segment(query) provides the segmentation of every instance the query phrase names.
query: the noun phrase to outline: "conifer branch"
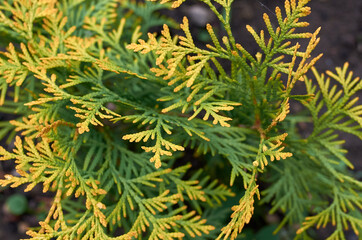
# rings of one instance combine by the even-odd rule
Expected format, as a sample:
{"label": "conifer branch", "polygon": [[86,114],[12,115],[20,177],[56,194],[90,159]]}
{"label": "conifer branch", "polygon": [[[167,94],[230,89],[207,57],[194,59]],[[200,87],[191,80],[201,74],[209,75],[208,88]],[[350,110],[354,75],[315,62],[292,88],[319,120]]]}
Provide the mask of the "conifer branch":
{"label": "conifer branch", "polygon": [[[257,32],[250,26],[245,27],[261,50],[253,56],[242,44],[236,42],[231,28],[232,0],[200,0],[214,13],[224,29],[225,36],[219,36],[217,29],[209,24],[205,26],[211,42],[202,48],[196,43],[186,16],[180,25],[182,36],[173,35],[171,28],[176,26],[174,21],[160,14],[159,9],[180,6],[185,0],[138,1],[128,0],[80,1],[31,0],[0,1],[0,28],[3,45],[7,46],[0,56],[0,112],[9,115],[11,121],[0,121],[0,139],[14,141],[15,147],[12,151],[0,146],[0,161],[14,160],[16,173],[0,180],[0,185],[14,187],[27,184],[26,192],[41,184],[44,192],[51,191],[55,194],[47,216],[39,223],[40,227],[27,232],[32,239],[186,239],[191,238],[236,239],[255,213],[255,197],[259,197],[259,184],[263,190],[261,203],[271,202],[270,214],[280,210],[284,215],[275,232],[292,224],[304,223],[297,232],[299,238],[308,236],[307,228],[324,227],[330,222],[336,229],[328,239],[342,240],[346,238],[344,231],[351,227],[357,236],[361,227],[360,212],[362,205],[360,191],[362,185],[349,170],[354,168],[353,161],[347,158],[340,132],[350,133],[362,139],[362,109],[355,94],[362,89],[361,79],[348,72],[348,64],[322,75],[313,67],[322,55],[312,56],[319,41],[319,29],[313,32],[303,31],[308,23],[300,20],[310,14],[309,0],[286,0],[283,11],[278,6],[275,10],[277,25],[264,13],[265,30]],[[225,184],[246,190],[234,208],[229,223],[223,227],[222,217],[213,218],[212,214],[223,212],[213,208],[235,195]],[[298,123],[309,123],[313,128],[311,134],[307,137],[299,131]],[[292,99],[300,101],[309,112],[293,113]],[[298,81],[304,81],[306,94],[294,95],[293,90]],[[151,27],[162,26],[161,34],[147,33]],[[301,46],[295,39],[309,39],[305,47]],[[315,76],[311,79],[306,75],[310,69]],[[115,237],[118,228],[123,232]]]}

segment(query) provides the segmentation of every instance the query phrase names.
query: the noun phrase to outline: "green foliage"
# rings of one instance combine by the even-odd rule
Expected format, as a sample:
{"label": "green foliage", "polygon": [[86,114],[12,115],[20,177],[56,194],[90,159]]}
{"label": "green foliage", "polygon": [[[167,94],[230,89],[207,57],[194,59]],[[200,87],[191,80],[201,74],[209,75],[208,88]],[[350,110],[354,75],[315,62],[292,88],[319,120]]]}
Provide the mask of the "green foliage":
{"label": "green foliage", "polygon": [[28,203],[27,200],[25,196],[21,194],[15,194],[13,195],[7,199],[5,205],[8,210],[11,214],[18,215],[25,213],[28,207]]}
{"label": "green foliage", "polygon": [[[0,123],[0,137],[14,142],[14,150],[0,148],[1,160],[15,160],[17,175],[7,175],[0,182],[2,186],[17,187],[26,183],[26,192],[41,184],[44,192],[54,192],[54,199],[47,215],[38,228],[30,229],[27,234],[34,239],[233,239],[241,237],[244,226],[251,221],[258,202],[271,204],[270,212],[282,211],[284,217],[275,233],[287,224],[301,224],[296,237],[308,238],[307,229],[332,224],[336,229],[328,239],[345,239],[344,230],[350,227],[358,235],[362,225],[360,211],[362,207],[361,184],[352,174],[353,164],[346,158],[340,133],[345,132],[362,139],[362,109],[355,94],[362,89],[362,81],[349,73],[347,65],[325,75],[318,72],[313,66],[321,56],[312,57],[312,51],[317,47],[319,29],[312,33],[302,31],[309,23],[299,21],[311,13],[306,0],[286,0],[283,12],[278,6],[275,11],[277,21],[273,24],[267,14],[262,15],[267,29],[258,33],[250,26],[246,27],[260,48],[260,52],[253,54],[235,40],[230,24],[232,0],[199,0],[210,7],[225,29],[226,36],[220,37],[211,25],[205,26],[212,42],[201,48],[195,43],[186,16],[180,26],[183,36],[174,36],[170,27],[175,27],[175,22],[159,14],[159,10],[170,7],[163,3],[172,2],[172,7],[179,7],[184,1],[86,0],[15,0],[0,2],[0,30],[3,37],[0,44],[5,47],[0,58],[0,112],[11,115],[14,119]],[[233,186],[240,200],[231,204],[231,220],[224,222],[226,211],[217,209],[229,198],[235,195],[227,185]],[[298,122],[308,122],[312,127],[310,133],[301,135],[296,126]],[[293,101],[300,101],[307,111],[291,115]],[[304,83],[306,92],[302,95],[293,95],[293,89],[298,81]],[[161,34],[147,33],[151,27],[163,25]],[[297,39],[307,39],[309,43],[301,47]],[[307,74],[311,68],[313,75]]]}

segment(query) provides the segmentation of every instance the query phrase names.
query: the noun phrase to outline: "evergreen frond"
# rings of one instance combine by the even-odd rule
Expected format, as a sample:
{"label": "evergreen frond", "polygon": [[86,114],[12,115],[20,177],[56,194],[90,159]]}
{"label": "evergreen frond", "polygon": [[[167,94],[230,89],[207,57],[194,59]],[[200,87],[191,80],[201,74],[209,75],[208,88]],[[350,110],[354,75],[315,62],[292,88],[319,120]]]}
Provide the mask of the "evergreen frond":
{"label": "evergreen frond", "polygon": [[302,226],[297,232],[299,234],[314,225],[318,228],[325,227],[330,221],[334,227],[335,225],[336,227],[335,231],[326,239],[331,240],[346,239],[345,234],[343,230],[348,230],[350,225],[357,236],[359,231],[362,227],[362,220],[350,213],[358,209],[362,209],[362,200],[361,196],[354,192],[350,192],[349,190],[343,190],[333,185],[332,190],[334,197],[333,202],[325,209],[314,216],[306,217],[305,221]]}
{"label": "evergreen frond", "polygon": [[[186,0],[106,0],[102,1],[92,0],[14,0],[0,2],[0,25],[2,49],[0,59],[0,113],[6,115],[0,122],[0,140],[14,143],[14,149],[0,147],[0,161],[15,161],[16,173],[6,175],[0,182],[1,186],[19,187],[26,184],[25,192],[41,184],[43,192],[54,192],[53,200],[46,216],[39,223],[39,227],[26,232],[33,239],[128,239],[237,239],[258,208],[255,203],[261,189],[261,204],[270,203],[270,214],[279,211],[284,216],[275,232],[288,228],[287,224],[303,224],[297,232],[297,238],[308,239],[309,228],[325,227],[330,223],[336,229],[328,239],[346,240],[345,231],[351,228],[357,236],[362,226],[360,212],[362,208],[361,183],[350,169],[354,169],[354,163],[347,157],[341,132],[352,134],[362,140],[362,108],[356,95],[362,88],[362,80],[348,71],[348,64],[322,75],[313,67],[323,54],[314,56],[320,28],[311,33],[304,30],[308,23],[301,20],[310,14],[309,0],[285,0],[284,9],[275,8],[276,23],[266,14],[262,15],[266,28],[258,32],[250,26],[245,26],[260,50],[254,55],[235,39],[230,19],[233,12],[233,0],[201,0],[215,15],[223,30],[207,24],[205,27],[211,42],[200,47],[192,33],[188,19],[184,17],[180,25],[181,35],[174,35],[175,22],[162,14],[165,9],[178,7]],[[306,94],[294,95],[294,88],[298,81],[304,82]],[[292,99],[301,102],[307,111],[294,112]],[[297,126],[306,123],[313,128],[308,136]],[[231,212],[231,218],[225,226],[224,219]],[[146,33],[154,30],[161,26],[160,33]]]}
{"label": "evergreen frond", "polygon": [[244,196],[240,199],[239,204],[232,207],[233,212],[231,216],[231,220],[226,226],[221,229],[221,232],[217,239],[223,239],[225,240],[229,238],[234,240],[242,230],[246,223],[248,224],[254,212],[254,202],[255,194],[259,199],[259,193],[258,184],[257,186],[254,178],[256,170],[254,170],[253,176],[251,181],[246,189]]}

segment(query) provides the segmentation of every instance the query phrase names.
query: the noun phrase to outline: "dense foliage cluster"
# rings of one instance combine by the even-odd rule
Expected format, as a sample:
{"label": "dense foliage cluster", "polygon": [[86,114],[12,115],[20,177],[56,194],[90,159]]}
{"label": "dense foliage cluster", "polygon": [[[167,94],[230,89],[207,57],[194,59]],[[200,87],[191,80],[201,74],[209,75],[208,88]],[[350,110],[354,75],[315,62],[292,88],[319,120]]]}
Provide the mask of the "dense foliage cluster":
{"label": "dense foliage cluster", "polygon": [[[211,25],[206,26],[212,42],[203,47],[196,45],[190,32],[188,18],[184,18],[180,27],[182,36],[174,36],[169,27],[178,28],[174,21],[159,14],[160,9],[180,6],[185,0],[140,1],[128,0],[1,0],[0,5],[0,29],[2,50],[0,60],[0,112],[13,115],[13,120],[0,123],[0,138],[16,142],[13,150],[0,147],[1,160],[15,160],[17,175],[8,175],[0,181],[1,185],[15,187],[26,183],[28,192],[40,183],[44,192],[54,192],[54,200],[45,219],[40,222],[40,227],[27,231],[33,239],[195,239],[236,239],[252,218],[258,199],[271,205],[270,213],[280,210],[285,215],[277,230],[289,223],[301,224],[296,236],[303,239],[308,237],[307,229],[332,223],[334,230],[329,239],[345,239],[344,229],[351,228],[358,235],[361,228],[362,184],[354,178],[350,170],[353,166],[346,156],[338,133],[346,132],[362,139],[362,106],[357,104],[356,92],[362,90],[362,81],[348,72],[348,64],[331,72],[320,74],[313,66],[322,55],[312,57],[312,52],[319,42],[318,29],[313,33],[302,31],[309,24],[299,20],[311,13],[306,0],[286,0],[284,8],[275,8],[276,23],[272,23],[268,15],[263,14],[266,30],[258,33],[250,26],[245,27],[260,47],[260,52],[252,54],[234,38],[230,24],[232,0],[199,0],[210,7],[224,28],[225,36],[219,36]],[[300,102],[306,109],[297,115],[290,113],[290,101]],[[225,206],[225,200],[236,195],[240,197],[229,210],[222,212],[218,206]],[[297,127],[299,122],[307,122],[312,127],[309,134],[300,134]],[[292,89],[299,80],[305,85],[305,95],[295,95]],[[151,27],[162,27],[161,34],[147,33]],[[296,39],[307,39],[308,44],[301,46]]]}

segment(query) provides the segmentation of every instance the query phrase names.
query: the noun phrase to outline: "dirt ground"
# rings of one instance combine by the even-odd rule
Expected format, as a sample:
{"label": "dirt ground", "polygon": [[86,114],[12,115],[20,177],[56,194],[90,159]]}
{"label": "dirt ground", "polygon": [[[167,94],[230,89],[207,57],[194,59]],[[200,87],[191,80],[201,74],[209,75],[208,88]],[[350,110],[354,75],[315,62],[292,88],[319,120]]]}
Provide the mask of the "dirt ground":
{"label": "dirt ground", "polygon": [[[322,27],[321,31],[319,35],[321,40],[315,52],[316,53],[324,52],[324,56],[316,65],[319,70],[323,71],[328,69],[332,70],[337,66],[342,66],[347,60],[350,64],[350,70],[354,70],[355,76],[362,76],[362,0],[313,0],[308,4],[312,9],[312,14],[306,19],[310,24],[309,28],[312,32],[320,26]],[[265,11],[271,18],[275,17],[272,12],[276,5],[281,6],[284,4],[284,0],[235,0],[233,9],[232,22],[232,26],[238,42],[251,51],[255,50],[255,45],[252,38],[245,28],[246,23],[257,29],[263,29],[262,15]],[[24,234],[26,228],[30,226],[36,226],[38,220],[33,215],[45,207],[51,199],[45,196],[40,196],[38,191],[26,193],[30,208],[32,208],[32,214],[28,214],[17,217],[10,214],[5,210],[4,203],[7,197],[17,192],[21,192],[20,188],[16,190],[8,189],[0,189],[0,240],[14,240],[27,237]],[[189,0],[179,9],[173,11],[170,15],[173,16],[180,22],[183,15],[187,15],[191,22],[192,31],[197,34],[201,31],[204,19],[213,24],[217,23],[216,19],[212,17],[212,13],[208,13],[203,4],[199,4],[195,1]],[[362,146],[361,141],[346,134],[346,148],[349,152],[348,157],[352,160],[356,167],[357,171],[362,171],[361,150]],[[0,177],[3,178],[4,172],[10,171],[10,165],[0,163]],[[347,240],[353,240],[358,238],[352,236]],[[38,202],[43,202],[44,206],[39,206]]]}

